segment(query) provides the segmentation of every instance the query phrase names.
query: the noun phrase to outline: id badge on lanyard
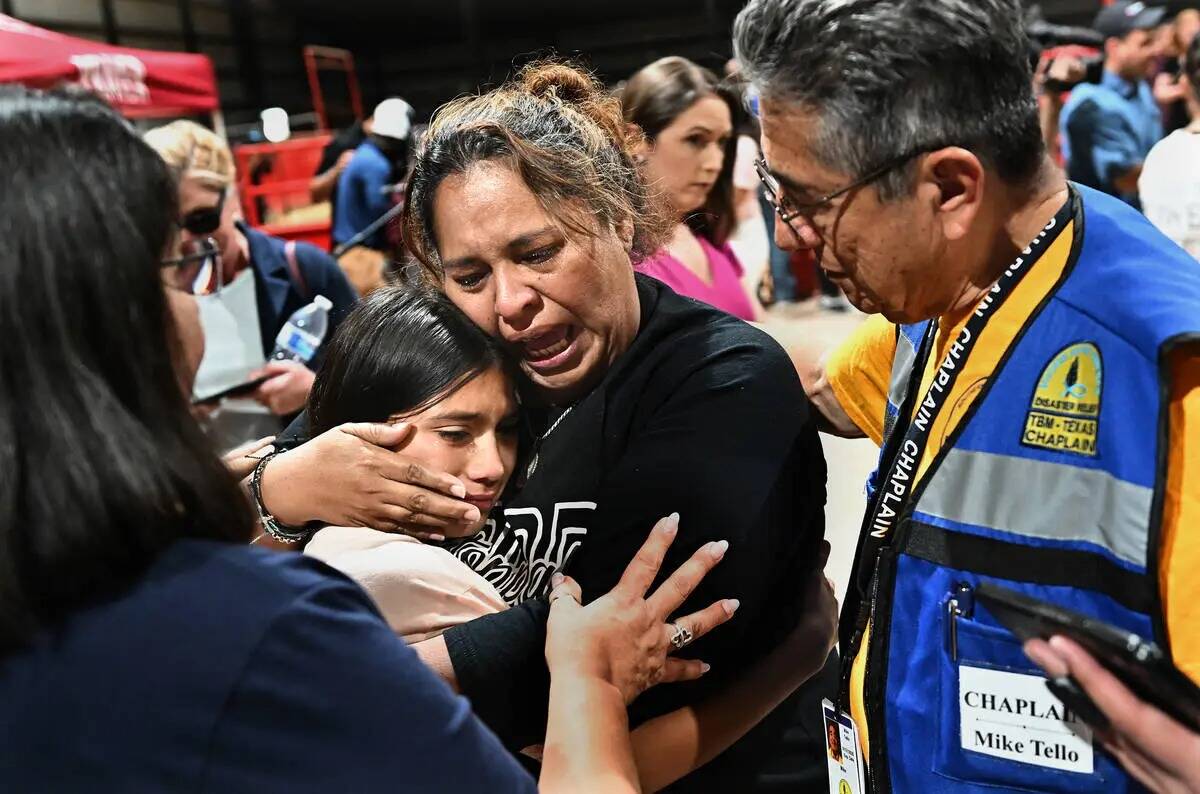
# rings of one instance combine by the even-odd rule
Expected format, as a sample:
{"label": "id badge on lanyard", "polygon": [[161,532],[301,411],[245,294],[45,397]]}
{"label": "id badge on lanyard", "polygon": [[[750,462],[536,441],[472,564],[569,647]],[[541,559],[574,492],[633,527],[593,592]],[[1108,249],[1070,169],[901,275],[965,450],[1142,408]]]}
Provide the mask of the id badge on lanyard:
{"label": "id badge on lanyard", "polygon": [[855,724],[849,715],[835,707],[830,700],[824,699],[821,704],[824,717],[826,751],[829,787],[830,794],[865,794],[866,790],[865,782],[864,761],[862,757],[861,746]]}

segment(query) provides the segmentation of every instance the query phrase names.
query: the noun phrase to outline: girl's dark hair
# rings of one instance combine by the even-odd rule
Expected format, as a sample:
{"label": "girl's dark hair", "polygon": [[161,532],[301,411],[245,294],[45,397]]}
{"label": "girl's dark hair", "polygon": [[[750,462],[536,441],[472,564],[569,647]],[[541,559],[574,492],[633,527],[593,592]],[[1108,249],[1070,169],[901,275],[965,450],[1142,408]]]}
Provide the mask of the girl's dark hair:
{"label": "girl's dark hair", "polygon": [[172,353],[180,347],[159,270],[171,239],[178,194],[165,164],[115,112],[97,100],[9,87],[0,90],[0,170],[6,183],[0,194],[0,486],[0,654],[23,646],[40,630],[132,583],[167,546],[185,537],[248,542],[253,523],[248,502],[194,420],[177,380]]}
{"label": "girl's dark hair", "polygon": [[397,414],[410,414],[422,410],[497,364],[512,376],[508,361],[497,342],[466,317],[442,292],[425,286],[381,288],[371,293],[342,323],[330,341],[309,397],[308,412],[311,433],[317,434],[346,422],[382,422]]}
{"label": "girl's dark hair", "polygon": [[631,157],[640,135],[630,135],[622,119],[619,104],[587,71],[565,63],[541,60],[524,68],[514,80],[489,93],[457,99],[438,109],[420,145],[409,184],[403,219],[406,243],[429,275],[440,281],[442,274],[433,227],[432,203],[437,188],[447,176],[464,172],[474,163],[493,160],[508,164],[522,179],[553,219],[572,234],[591,235],[624,222],[633,224],[632,258],[635,262],[658,250],[673,225],[664,206],[651,195]]}
{"label": "girl's dark hair", "polygon": [[[736,90],[722,82],[715,73],[683,57],[669,56],[660,59],[641,69],[626,82],[620,93],[625,122],[636,125],[651,142],[680,115],[702,98],[715,95],[729,107],[733,129],[737,130],[743,110]],[[736,135],[731,135],[725,146],[723,165],[704,205],[686,219],[691,228],[719,246],[727,240],[736,222],[734,203],[733,171],[737,148]]]}

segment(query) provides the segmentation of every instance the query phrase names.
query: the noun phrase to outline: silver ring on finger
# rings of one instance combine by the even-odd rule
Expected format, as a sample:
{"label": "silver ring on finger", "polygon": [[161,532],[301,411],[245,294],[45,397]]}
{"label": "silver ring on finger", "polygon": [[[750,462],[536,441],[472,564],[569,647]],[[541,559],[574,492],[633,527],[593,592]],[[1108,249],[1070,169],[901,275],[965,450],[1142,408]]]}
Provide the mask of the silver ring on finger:
{"label": "silver ring on finger", "polygon": [[675,623],[670,623],[669,625],[673,630],[670,643],[674,650],[678,651],[692,643],[695,638],[693,632],[685,626]]}
{"label": "silver ring on finger", "polygon": [[575,601],[579,603],[574,594],[568,591],[560,591],[552,594],[549,600],[549,605],[552,607],[555,601],[565,597]]}

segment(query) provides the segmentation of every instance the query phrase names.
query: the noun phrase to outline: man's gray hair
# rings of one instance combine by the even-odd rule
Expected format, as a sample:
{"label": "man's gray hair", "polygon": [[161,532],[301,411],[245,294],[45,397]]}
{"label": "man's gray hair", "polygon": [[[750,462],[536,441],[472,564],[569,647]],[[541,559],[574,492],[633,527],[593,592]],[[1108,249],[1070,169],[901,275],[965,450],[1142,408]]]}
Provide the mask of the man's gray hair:
{"label": "man's gray hair", "polygon": [[[763,98],[814,113],[818,121],[815,139],[807,142],[810,152],[826,166],[858,177],[894,158],[945,145],[967,147],[1008,182],[1018,183],[1035,174],[1044,154],[1032,84],[1031,52],[1019,0],[752,0],[737,17],[734,27],[735,52],[745,74]],[[880,180],[880,192],[884,200],[908,193],[910,186],[909,169],[899,169]]]}

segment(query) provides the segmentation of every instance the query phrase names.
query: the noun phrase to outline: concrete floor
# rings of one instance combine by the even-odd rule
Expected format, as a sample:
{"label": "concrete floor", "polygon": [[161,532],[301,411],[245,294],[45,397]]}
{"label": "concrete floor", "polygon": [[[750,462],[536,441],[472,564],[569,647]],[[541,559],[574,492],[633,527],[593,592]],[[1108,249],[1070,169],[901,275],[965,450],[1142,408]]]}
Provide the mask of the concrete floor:
{"label": "concrete floor", "polygon": [[822,440],[829,469],[826,536],[832,546],[826,574],[834,581],[840,604],[848,581],[865,505],[864,484],[866,477],[873,468],[878,450],[871,440],[849,440],[824,436]]}

